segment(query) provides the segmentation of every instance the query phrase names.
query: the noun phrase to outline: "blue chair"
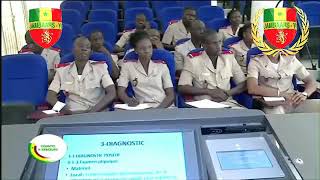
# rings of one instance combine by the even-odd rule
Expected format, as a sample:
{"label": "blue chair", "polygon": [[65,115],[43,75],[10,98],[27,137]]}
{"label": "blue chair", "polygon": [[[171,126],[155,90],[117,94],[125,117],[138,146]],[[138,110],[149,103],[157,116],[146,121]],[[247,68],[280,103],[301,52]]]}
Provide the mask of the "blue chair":
{"label": "blue chair", "polygon": [[63,1],[60,5],[61,10],[71,9],[76,10],[80,13],[82,19],[81,19],[82,21],[86,19],[88,9],[87,8],[89,7],[86,7],[85,3],[84,3],[80,1]]}
{"label": "blue chair", "polygon": [[62,33],[60,38],[58,42],[55,45],[60,47],[61,50],[60,55],[63,56],[71,52],[73,47],[73,41],[76,36],[73,29],[71,25],[63,23]]}
{"label": "blue chair", "polygon": [[172,7],[180,7],[180,3],[179,3],[176,1],[151,1],[152,7],[152,8],[154,11],[157,17],[160,18],[160,11],[165,8]]}
{"label": "blue chair", "polygon": [[135,21],[136,17],[136,15],[140,14],[144,14],[146,17],[146,18],[149,22],[152,21],[153,21],[153,14],[152,9],[145,7],[140,7],[138,8],[132,8],[125,10],[124,17],[124,21],[125,23],[130,22],[131,22]]}
{"label": "blue chair", "polygon": [[191,7],[197,9],[202,6],[209,6],[211,5],[211,1],[202,0],[200,1],[179,1],[181,6],[186,7]]}
{"label": "blue chair", "polygon": [[124,9],[127,10],[133,8],[147,7],[148,9],[149,5],[149,2],[147,1],[135,1],[131,0],[129,1],[125,1],[124,4]]}
{"label": "blue chair", "polygon": [[64,9],[66,10],[62,10],[62,22],[68,24],[70,24],[72,27],[75,33],[78,34],[80,32],[80,28],[83,22],[83,20],[81,18],[80,12],[76,10],[72,9]]}
{"label": "blue chair", "polygon": [[18,54],[16,55],[12,55],[2,56],[2,103],[29,103],[35,106],[43,104],[46,102],[46,97],[48,89],[48,75],[47,64],[45,60],[42,56],[33,54]]}
{"label": "blue chair", "polygon": [[207,21],[207,25],[206,23],[207,27],[217,31],[219,31],[220,28],[225,27],[230,25],[230,23],[228,19],[226,19],[222,18],[224,19],[215,19],[208,22]]}
{"label": "blue chair", "polygon": [[119,2],[117,1],[92,1],[92,10],[104,9],[108,9],[113,10],[117,12],[119,8]]}
{"label": "blue chair", "polygon": [[[126,22],[125,25],[124,30],[130,30],[136,28],[135,21],[131,21],[133,22]],[[158,25],[155,21],[151,21],[149,22],[151,27],[151,28],[156,29],[158,29]]]}
{"label": "blue chair", "polygon": [[116,29],[116,32],[118,32],[118,15],[116,11],[109,9],[97,9],[99,10],[94,10],[90,11],[89,16],[88,18],[89,22],[109,22],[113,23]]}
{"label": "blue chair", "polygon": [[224,12],[223,8],[222,8],[218,6],[202,6],[198,8],[197,13],[199,19],[206,23],[212,20],[217,19],[223,19],[224,17]]}
{"label": "blue chair", "polygon": [[[153,52],[151,59],[152,60],[161,60],[165,61],[168,67],[173,85],[175,90],[177,89],[175,77],[175,62],[173,54],[168,51],[160,49],[154,49]],[[138,60],[138,54],[134,51],[130,52],[124,57],[124,60]],[[128,96],[131,97],[135,94],[134,93],[131,84],[129,84],[127,90]]]}
{"label": "blue chair", "polygon": [[305,12],[309,21],[311,27],[314,26],[320,26],[320,2],[318,1],[310,1],[308,2],[302,2],[297,5],[300,8]]}
{"label": "blue chair", "polygon": [[164,32],[165,32],[168,26],[169,26],[169,22],[173,20],[180,20],[182,18],[183,14],[183,8],[181,7],[167,7],[169,8],[165,8],[160,11],[160,16],[158,17],[161,23],[163,33]]}
{"label": "blue chair", "polygon": [[242,40],[240,37],[233,37],[226,39],[223,43],[223,48],[226,49],[230,49],[230,46]]}
{"label": "blue chair", "polygon": [[102,32],[104,36],[104,40],[112,45],[114,45],[116,40],[117,34],[117,32],[115,26],[110,22],[91,22],[84,24],[81,29],[82,34],[86,35],[85,36],[89,37],[90,34],[95,31],[98,30]]}

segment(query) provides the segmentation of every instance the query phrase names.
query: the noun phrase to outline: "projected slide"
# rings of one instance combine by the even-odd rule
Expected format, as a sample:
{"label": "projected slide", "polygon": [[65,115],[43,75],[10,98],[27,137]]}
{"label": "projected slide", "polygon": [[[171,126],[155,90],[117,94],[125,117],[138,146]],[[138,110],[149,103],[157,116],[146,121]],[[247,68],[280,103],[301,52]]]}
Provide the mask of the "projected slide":
{"label": "projected slide", "polygon": [[181,132],[170,132],[168,133],[143,133],[121,134],[105,134],[83,135],[64,135],[63,138],[68,146],[67,154],[60,161],[58,175],[58,180],[75,179],[111,179],[115,180],[120,179],[168,180],[179,179],[186,179],[185,161],[183,145],[183,138]]}

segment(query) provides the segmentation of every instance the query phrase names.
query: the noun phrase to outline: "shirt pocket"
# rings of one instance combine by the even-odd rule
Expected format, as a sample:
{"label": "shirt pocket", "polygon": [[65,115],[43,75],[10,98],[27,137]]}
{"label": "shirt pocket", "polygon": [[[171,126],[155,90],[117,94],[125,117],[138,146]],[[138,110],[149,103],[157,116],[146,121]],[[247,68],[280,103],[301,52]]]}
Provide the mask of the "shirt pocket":
{"label": "shirt pocket", "polygon": [[73,81],[64,81],[66,82],[62,82],[61,86],[61,90],[69,92],[74,90],[75,83],[74,85],[75,82]]}
{"label": "shirt pocket", "polygon": [[100,81],[99,81],[95,79],[96,80],[87,80],[85,81],[86,89],[88,89],[101,88],[101,84]]}

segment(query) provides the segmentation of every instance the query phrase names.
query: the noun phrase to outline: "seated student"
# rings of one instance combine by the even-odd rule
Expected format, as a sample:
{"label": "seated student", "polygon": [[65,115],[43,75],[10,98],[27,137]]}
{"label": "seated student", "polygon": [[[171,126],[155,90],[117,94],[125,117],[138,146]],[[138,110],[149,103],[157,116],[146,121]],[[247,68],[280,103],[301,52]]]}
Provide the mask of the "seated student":
{"label": "seated student", "polygon": [[[222,47],[222,42],[216,31],[210,30],[206,30],[203,35],[202,43],[203,49],[197,49],[190,52],[185,60],[185,64],[180,77],[178,85],[178,91],[184,95],[192,95],[195,100],[209,99],[218,102],[235,107],[241,107],[238,103],[232,99],[232,96],[240,93],[246,90],[246,81],[245,76],[235,59],[231,51],[225,51],[221,53]],[[231,79],[238,85],[230,90],[230,81]]]}
{"label": "seated student", "polygon": [[117,52],[122,52],[124,51],[124,47],[128,42],[131,34],[138,30],[143,30],[150,29],[150,25],[146,18],[147,17],[143,14],[139,14],[136,16],[135,25],[136,23],[136,28],[131,30],[124,31],[124,32],[121,37],[116,43],[115,47],[114,48],[114,52],[119,53]]}
{"label": "seated student", "polygon": [[191,38],[190,29],[191,22],[197,19],[196,10],[192,8],[188,7],[184,9],[182,20],[171,22],[170,23],[165,32],[162,39],[162,43],[163,43],[166,49],[170,50],[174,50],[174,47],[177,41],[184,38]]}
{"label": "seated student", "polygon": [[[135,52],[138,54],[139,58],[138,60],[130,60],[124,61],[118,81],[118,96],[122,101],[130,106],[136,106],[140,103],[150,103],[153,107],[158,108],[166,108],[172,106],[174,101],[174,93],[173,86],[170,75],[169,70],[166,64],[162,61],[155,61],[151,60],[153,50],[152,45],[150,38],[146,32],[142,31],[138,31],[130,36],[130,43],[134,48]],[[135,96],[131,98],[127,96],[126,90],[129,82],[131,82]]]}
{"label": "seated student", "polygon": [[241,27],[238,34],[239,36],[242,40],[241,40],[234,44],[230,45],[230,48],[233,52],[238,63],[241,67],[242,71],[246,74],[247,74],[247,66],[246,62],[247,52],[252,48],[256,46],[254,45],[251,33],[251,23],[247,23],[249,24],[246,24],[242,27]]}
{"label": "seated student", "polygon": [[103,111],[116,97],[116,92],[114,84],[108,73],[106,62],[88,60],[91,53],[91,45],[89,40],[85,37],[78,37],[74,42],[74,46],[73,53],[75,57],[75,61],[70,63],[63,64],[59,64],[57,71],[48,91],[47,100],[52,106],[58,101],[57,96],[62,89],[66,95],[66,105],[63,109],[62,112],[66,114],[78,113],[93,112]]}
{"label": "seated student", "polygon": [[96,52],[100,52],[103,53],[112,58],[112,69],[111,76],[113,80],[114,80],[118,79],[120,72],[116,63],[118,60],[118,59],[117,55],[113,55],[105,48],[104,43],[104,37],[102,32],[100,31],[95,31],[91,33],[89,38],[90,40],[92,51]]}
{"label": "seated student", "polygon": [[238,36],[239,29],[243,26],[242,21],[242,16],[239,10],[235,9],[232,9],[227,15],[227,19],[229,20],[231,25],[219,29],[219,34],[220,34],[222,38],[222,42],[224,42],[224,40],[229,38],[232,37]]}
{"label": "seated student", "polygon": [[[313,109],[317,109],[317,112],[320,108],[320,101],[316,100],[307,100],[307,97],[311,95],[316,89],[316,82],[300,61],[294,56],[285,56],[281,54],[277,54],[276,56],[268,55],[268,56],[261,53],[252,58],[248,66],[247,85],[249,94],[261,96],[272,96],[270,97],[278,96],[286,98],[284,102],[276,102],[269,104],[263,103],[261,108],[265,113],[272,114],[280,114],[296,112],[309,112]],[[294,90],[292,80],[294,74],[298,79],[303,81],[305,85],[305,91],[302,93]]]}
{"label": "seated student", "polygon": [[191,32],[191,39],[188,40],[176,45],[175,50],[175,51],[176,71],[178,76],[180,75],[183,68],[184,62],[184,60],[190,51],[197,48],[201,48],[201,41],[202,35],[205,29],[205,24],[200,20],[196,20],[191,23],[190,34]]}
{"label": "seated student", "polygon": [[160,32],[156,29],[149,29],[145,31],[148,33],[148,34],[150,38],[152,45],[154,49],[164,49],[164,47],[161,41],[161,39]]}
{"label": "seated student", "polygon": [[47,63],[48,75],[48,82],[50,83],[52,80],[54,76],[55,72],[55,66],[60,63],[60,57],[59,50],[58,50],[54,48],[43,48],[34,42],[28,30],[25,35],[25,40],[27,44],[18,52],[19,54],[28,53],[32,53],[41,55],[45,59]]}

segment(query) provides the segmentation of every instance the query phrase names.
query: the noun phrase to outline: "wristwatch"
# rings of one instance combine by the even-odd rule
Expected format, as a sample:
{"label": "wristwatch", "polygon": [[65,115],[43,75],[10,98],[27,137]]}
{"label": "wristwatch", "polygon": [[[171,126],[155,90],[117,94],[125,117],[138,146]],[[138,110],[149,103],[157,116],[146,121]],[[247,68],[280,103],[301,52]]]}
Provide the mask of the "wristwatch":
{"label": "wristwatch", "polygon": [[303,95],[306,97],[308,97],[308,93],[306,92],[302,92],[302,96]]}

